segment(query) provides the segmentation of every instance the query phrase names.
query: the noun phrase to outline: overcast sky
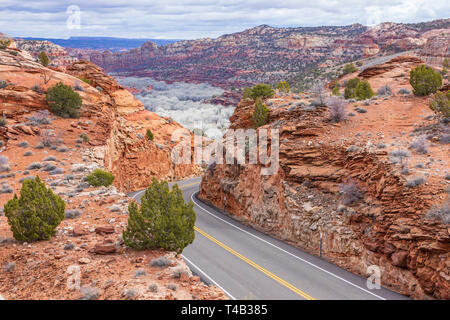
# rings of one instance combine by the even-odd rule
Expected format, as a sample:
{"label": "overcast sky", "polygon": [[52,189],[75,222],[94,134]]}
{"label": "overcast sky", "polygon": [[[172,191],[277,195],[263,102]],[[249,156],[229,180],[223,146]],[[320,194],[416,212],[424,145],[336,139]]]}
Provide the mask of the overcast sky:
{"label": "overcast sky", "polygon": [[137,38],[185,39],[212,37],[239,31],[259,25],[266,24],[277,27],[319,26],[324,25],[346,25],[354,23],[373,25],[383,21],[404,22],[418,22],[449,17],[450,7],[448,0],[372,0],[368,1],[346,0],[253,0],[247,1],[223,0],[87,0],[78,1],[54,0],[0,0],[0,32],[15,36],[25,36],[59,38],[67,38],[71,36],[105,36]]}

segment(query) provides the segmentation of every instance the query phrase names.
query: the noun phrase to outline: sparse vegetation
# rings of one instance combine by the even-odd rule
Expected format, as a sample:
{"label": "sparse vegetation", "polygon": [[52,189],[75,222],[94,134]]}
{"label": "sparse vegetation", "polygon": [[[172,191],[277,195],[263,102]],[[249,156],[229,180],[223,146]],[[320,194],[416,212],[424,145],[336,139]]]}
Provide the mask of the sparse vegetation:
{"label": "sparse vegetation", "polygon": [[49,66],[50,60],[47,54],[45,54],[47,53],[43,51],[39,53],[38,58],[39,62],[45,67]]}
{"label": "sparse vegetation", "polygon": [[128,225],[126,229],[123,233],[123,239],[126,245],[137,250],[154,249],[159,248],[174,251],[181,253],[186,246],[192,243],[195,237],[194,226],[196,218],[192,202],[186,205],[180,188],[175,184],[171,191],[166,181],[160,182],[153,178],[153,181],[141,199],[141,206],[133,202],[129,205],[129,214]]}
{"label": "sparse vegetation", "polygon": [[289,94],[290,90],[290,86],[288,82],[284,81],[279,81],[276,87],[276,89],[282,94]]}
{"label": "sparse vegetation", "polygon": [[258,98],[255,104],[255,108],[252,117],[253,123],[255,127],[259,127],[266,124],[268,122],[269,118],[269,110],[265,104],[263,104],[260,98]]}
{"label": "sparse vegetation", "polygon": [[392,89],[387,85],[385,85],[381,87],[377,90],[377,95],[382,96],[388,96],[392,95]]}
{"label": "sparse vegetation", "polygon": [[421,136],[417,138],[410,144],[409,148],[411,149],[415,149],[418,153],[422,154],[426,154],[428,153],[428,149],[430,145],[430,144],[426,138],[426,136]]}
{"label": "sparse vegetation", "polygon": [[334,84],[332,91],[332,95],[336,96],[340,96],[340,94],[339,85],[337,81]]}
{"label": "sparse vegetation", "polygon": [[410,188],[418,186],[424,183],[425,182],[425,178],[423,177],[414,177],[412,178],[406,182],[406,186]]}
{"label": "sparse vegetation", "polygon": [[438,117],[442,119],[449,118],[450,118],[450,90],[445,93],[437,91],[432,100],[430,103],[430,109],[434,111]]}
{"label": "sparse vegetation", "polygon": [[65,203],[60,197],[54,194],[51,189],[47,189],[44,184],[37,175],[35,179],[24,179],[21,190],[19,199],[16,194],[14,198],[7,202],[4,208],[7,219],[13,233],[14,238],[20,241],[24,241],[31,242],[41,240],[49,240],[56,232],[56,228],[64,218]]}
{"label": "sparse vegetation", "polygon": [[364,81],[360,81],[355,89],[355,98],[358,100],[364,100],[372,98],[375,94],[367,80],[362,80]]}
{"label": "sparse vegetation", "polygon": [[3,80],[0,80],[0,89],[6,88],[8,85],[7,81]]}
{"label": "sparse vegetation", "polygon": [[11,40],[9,39],[5,39],[1,40],[0,38],[0,49],[3,50],[7,49],[11,44]]}
{"label": "sparse vegetation", "polygon": [[343,74],[345,75],[350,73],[355,72],[358,70],[356,66],[352,63],[349,63],[345,65],[343,69]]}
{"label": "sparse vegetation", "polygon": [[60,82],[48,90],[46,97],[48,103],[51,111],[59,116],[66,118],[77,118],[81,115],[79,109],[81,108],[82,100],[78,93],[75,92],[71,87],[64,84]]}
{"label": "sparse vegetation", "polygon": [[82,142],[86,142],[87,144],[90,140],[89,135],[86,133],[81,133],[79,137]]}
{"label": "sparse vegetation", "polygon": [[339,185],[339,189],[341,194],[341,200],[344,205],[349,205],[355,202],[363,197],[363,193],[362,193],[360,188],[356,182],[357,181],[351,180],[353,179],[349,179],[343,183]]}
{"label": "sparse vegetation", "polygon": [[97,169],[87,176],[86,177],[86,181],[92,186],[97,186],[95,187],[103,186],[107,187],[111,185],[113,183],[114,179],[114,175],[106,171],[99,169]]}
{"label": "sparse vegetation", "polygon": [[345,100],[337,97],[333,97],[329,99],[328,106],[330,113],[330,118],[332,122],[336,122],[337,123],[345,120],[347,115],[347,104]]}
{"label": "sparse vegetation", "polygon": [[436,92],[442,85],[442,78],[441,74],[430,67],[422,65],[415,68],[410,71],[410,83],[413,88],[414,95],[419,96],[427,96],[431,94]]}
{"label": "sparse vegetation", "polygon": [[345,99],[351,99],[355,97],[356,97],[356,92],[355,92],[357,87],[360,82],[360,79],[358,78],[349,79],[345,87],[344,95]]}
{"label": "sparse vegetation", "polygon": [[251,98],[256,101],[258,97],[259,98],[264,99],[270,98],[274,96],[274,91],[272,87],[270,85],[266,84],[259,84],[255,86],[254,86],[249,94],[250,98]]}
{"label": "sparse vegetation", "polygon": [[149,141],[153,141],[154,140],[154,136],[151,130],[149,129],[147,129],[146,134],[146,136]]}
{"label": "sparse vegetation", "polygon": [[439,206],[435,206],[431,208],[428,212],[426,216],[429,219],[433,219],[439,220],[445,224],[450,224],[450,201],[448,201]]}

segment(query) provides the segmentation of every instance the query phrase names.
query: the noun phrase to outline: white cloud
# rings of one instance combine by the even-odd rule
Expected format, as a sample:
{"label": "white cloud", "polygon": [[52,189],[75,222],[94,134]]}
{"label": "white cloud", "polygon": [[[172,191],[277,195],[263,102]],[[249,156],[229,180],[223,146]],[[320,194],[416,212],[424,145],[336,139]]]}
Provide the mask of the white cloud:
{"label": "white cloud", "polygon": [[[44,0],[22,0],[19,4],[18,0],[2,0],[0,14],[5,18],[0,20],[0,31],[16,36],[67,37],[72,35],[111,36],[141,38],[164,38],[185,39],[207,37],[215,37],[226,33],[230,33],[263,24],[282,27],[295,26],[344,25],[355,23],[366,24],[371,21],[416,22],[442,18],[447,18],[450,7],[448,0],[372,0],[368,6],[366,1],[348,0],[343,1],[331,0],[280,0],[276,1],[258,0],[241,1],[233,0],[189,0],[185,1],[167,0],[107,0],[85,0],[81,1],[65,0],[54,1]],[[65,25],[68,16],[66,10],[71,4],[81,7],[81,30],[69,30]],[[382,12],[381,17],[374,16],[378,12]]]}

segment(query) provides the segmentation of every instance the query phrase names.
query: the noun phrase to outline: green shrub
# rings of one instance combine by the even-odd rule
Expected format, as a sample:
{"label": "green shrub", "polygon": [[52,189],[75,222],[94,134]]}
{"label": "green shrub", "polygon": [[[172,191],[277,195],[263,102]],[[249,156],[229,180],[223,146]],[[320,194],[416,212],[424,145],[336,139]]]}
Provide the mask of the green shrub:
{"label": "green shrub", "polygon": [[111,185],[113,183],[114,179],[114,175],[106,171],[99,169],[97,169],[87,176],[86,177],[86,181],[92,186],[97,186],[95,187],[103,186],[107,187]]}
{"label": "green shrub", "polygon": [[126,245],[137,250],[156,249],[161,249],[173,251],[181,253],[186,246],[192,243],[195,237],[194,227],[196,218],[192,202],[186,205],[181,191],[177,184],[170,190],[167,182],[154,179],[151,184],[142,197],[140,206],[135,203],[129,204],[129,214],[128,225],[126,229],[123,233],[123,239]]}
{"label": "green shrub", "polygon": [[4,50],[11,44],[11,40],[9,39],[5,39],[7,40],[0,40],[0,49]]}
{"label": "green shrub", "polygon": [[250,99],[251,97],[251,88],[245,87],[247,88],[244,88],[243,93],[243,97],[241,98],[246,99]]}
{"label": "green shrub", "polygon": [[345,88],[344,95],[345,99],[350,99],[356,97],[356,92],[355,94],[356,89],[360,82],[360,79],[358,78],[353,78],[348,81]]}
{"label": "green shrub", "polygon": [[84,142],[88,143],[90,140],[90,138],[88,134],[86,133],[81,133],[79,137],[79,139],[83,142]]}
{"label": "green shrub", "polygon": [[39,62],[44,66],[47,67],[49,65],[50,61],[49,57],[47,56],[46,52],[43,51],[39,53],[38,58]]}
{"label": "green shrub", "polygon": [[257,98],[261,98],[263,99],[270,98],[274,96],[274,91],[270,85],[264,84],[258,84],[251,89],[250,96],[252,99],[256,101]]}
{"label": "green shrub", "polygon": [[336,96],[340,96],[339,85],[337,81],[336,81],[333,87],[332,91],[332,95]]}
{"label": "green shrub", "polygon": [[61,198],[53,193],[51,189],[47,189],[44,183],[43,184],[38,176],[34,179],[24,179],[19,198],[15,194],[14,198],[7,202],[4,208],[7,219],[13,233],[14,238],[20,241],[24,241],[31,242],[41,240],[49,240],[56,232],[56,228],[64,218],[65,214],[65,203]]}
{"label": "green shrub", "polygon": [[284,81],[281,81],[277,84],[276,88],[280,93],[284,94],[288,94],[290,91],[290,86],[288,82]]}
{"label": "green shrub", "polygon": [[71,87],[64,84],[60,82],[48,90],[46,95],[46,99],[51,111],[56,114],[62,117],[67,118],[77,118],[81,115],[79,110],[82,104],[82,100],[79,94],[74,91]]}
{"label": "green shrub", "polygon": [[258,98],[255,104],[255,108],[252,117],[253,123],[255,127],[259,127],[266,124],[268,122],[269,118],[269,110],[265,104],[263,104],[260,98]]}
{"label": "green shrub", "polygon": [[349,63],[345,65],[343,69],[343,73],[344,75],[347,74],[354,72],[356,72],[358,70],[356,66],[352,63]]}
{"label": "green shrub", "polygon": [[362,80],[364,81],[359,82],[354,92],[355,93],[355,97],[359,100],[364,100],[372,98],[375,94],[367,80]]}
{"label": "green shrub", "polygon": [[438,91],[434,96],[431,102],[430,103],[430,109],[434,111],[438,117],[443,118],[450,118],[450,90],[445,93],[443,93]]}
{"label": "green shrub", "polygon": [[419,96],[426,96],[430,94],[435,93],[442,85],[442,77],[440,73],[435,71],[430,67],[423,65],[421,65],[410,71],[410,83],[413,88],[414,95]]}
{"label": "green shrub", "polygon": [[84,82],[90,85],[91,83],[92,82],[88,79],[80,77],[77,78]]}
{"label": "green shrub", "polygon": [[146,134],[147,138],[149,141],[153,141],[154,140],[154,136],[151,130],[149,129],[147,129]]}

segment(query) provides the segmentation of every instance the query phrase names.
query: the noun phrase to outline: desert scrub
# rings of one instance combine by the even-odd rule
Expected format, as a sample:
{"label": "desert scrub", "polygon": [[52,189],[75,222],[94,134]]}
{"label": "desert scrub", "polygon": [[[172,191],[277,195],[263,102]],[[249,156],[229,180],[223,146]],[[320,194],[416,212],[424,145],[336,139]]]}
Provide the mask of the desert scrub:
{"label": "desert scrub", "polygon": [[7,202],[4,208],[7,219],[16,240],[30,242],[41,240],[49,240],[56,232],[56,228],[64,218],[65,204],[61,198],[53,193],[51,189],[47,188],[37,175],[35,179],[27,179],[23,181],[22,187],[20,193],[20,197],[14,194],[14,198]]}
{"label": "desert scrub", "polygon": [[133,202],[129,205],[129,214],[128,225],[123,234],[124,243],[129,247],[139,250],[154,249],[161,249],[173,251],[181,253],[186,246],[192,243],[195,237],[194,228],[196,217],[193,208],[193,203],[186,204],[180,189],[176,183],[170,191],[167,181],[158,182],[155,178],[141,199],[141,206]]}
{"label": "desert scrub", "polygon": [[103,186],[107,187],[111,185],[113,183],[114,179],[114,175],[106,171],[99,169],[97,169],[87,176],[86,175],[86,180],[91,186],[100,187],[98,186]]}
{"label": "desert scrub", "polygon": [[146,136],[149,141],[153,141],[154,140],[154,136],[151,130],[149,129],[147,129],[146,134]]}
{"label": "desert scrub", "polygon": [[420,65],[410,71],[410,83],[413,88],[414,95],[419,96],[428,96],[428,95],[436,92],[442,85],[442,77],[440,73],[425,65]]}
{"label": "desert scrub", "polygon": [[253,122],[254,126],[258,128],[259,127],[266,124],[268,122],[269,118],[269,110],[265,104],[263,104],[260,98],[256,98],[255,108],[252,117]]}
{"label": "desert scrub", "polygon": [[51,111],[57,115],[66,118],[79,118],[80,114],[79,108],[80,109],[82,104],[82,100],[79,94],[74,91],[70,86],[65,85],[61,82],[60,82],[47,91],[46,100],[49,106]]}

